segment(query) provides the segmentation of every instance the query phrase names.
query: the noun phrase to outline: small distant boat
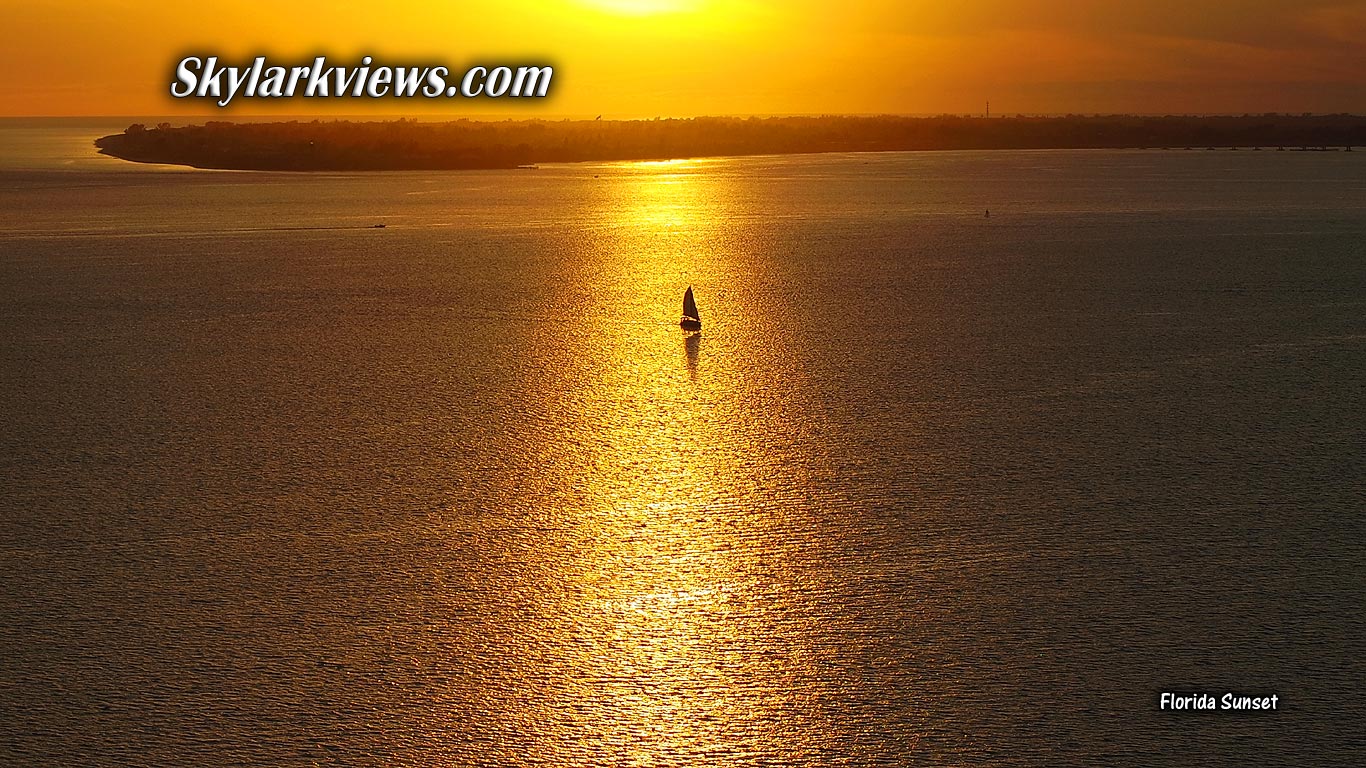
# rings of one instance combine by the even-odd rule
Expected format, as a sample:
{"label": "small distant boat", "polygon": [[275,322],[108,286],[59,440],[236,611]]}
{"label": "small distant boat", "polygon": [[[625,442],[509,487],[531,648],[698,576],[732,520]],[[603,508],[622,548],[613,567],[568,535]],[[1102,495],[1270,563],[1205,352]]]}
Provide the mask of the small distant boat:
{"label": "small distant boat", "polygon": [[372,228],[379,229],[387,228],[386,227],[387,225],[383,223],[378,223],[380,224],[376,224],[372,225]]}
{"label": "small distant boat", "polygon": [[683,315],[679,324],[682,329],[686,330],[695,331],[700,330],[702,326],[691,286],[689,286],[684,294],[683,303]]}

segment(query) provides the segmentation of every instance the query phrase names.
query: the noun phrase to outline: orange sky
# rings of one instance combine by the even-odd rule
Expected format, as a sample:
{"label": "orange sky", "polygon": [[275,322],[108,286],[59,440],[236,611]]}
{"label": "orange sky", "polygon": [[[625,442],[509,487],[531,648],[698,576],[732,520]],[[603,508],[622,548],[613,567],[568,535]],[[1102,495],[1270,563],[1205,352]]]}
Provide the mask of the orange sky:
{"label": "orange sky", "polygon": [[[261,3],[221,0],[162,5],[122,0],[0,0],[0,115],[222,115],[209,101],[175,101],[168,94],[175,63],[190,53],[242,59],[261,53],[290,64],[320,53],[347,64],[366,53],[404,63],[439,62],[461,69],[472,63],[550,62],[556,68],[550,99],[512,106],[512,115],[644,117],[734,114],[979,112],[988,98],[994,112],[1366,112],[1366,0],[934,0],[397,0],[388,3],[348,0]],[[500,111],[497,101],[247,99],[225,114],[487,114]]]}

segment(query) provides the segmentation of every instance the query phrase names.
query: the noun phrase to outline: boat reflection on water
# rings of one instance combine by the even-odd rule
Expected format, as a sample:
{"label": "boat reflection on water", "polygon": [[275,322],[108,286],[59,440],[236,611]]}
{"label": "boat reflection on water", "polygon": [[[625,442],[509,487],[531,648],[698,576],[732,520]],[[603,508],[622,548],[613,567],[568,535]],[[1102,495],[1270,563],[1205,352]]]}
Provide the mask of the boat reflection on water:
{"label": "boat reflection on water", "polygon": [[701,332],[690,332],[685,337],[685,357],[687,370],[691,381],[696,382],[698,375],[698,361],[699,357]]}

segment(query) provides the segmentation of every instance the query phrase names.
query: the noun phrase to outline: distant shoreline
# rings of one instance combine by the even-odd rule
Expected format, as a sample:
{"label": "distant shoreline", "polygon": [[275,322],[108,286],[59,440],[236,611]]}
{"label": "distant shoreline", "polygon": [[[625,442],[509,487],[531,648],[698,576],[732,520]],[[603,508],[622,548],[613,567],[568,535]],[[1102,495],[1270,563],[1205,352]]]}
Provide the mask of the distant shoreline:
{"label": "distant shoreline", "polygon": [[1049,117],[844,117],[708,118],[626,121],[510,121],[481,123],[467,120],[439,123],[404,120],[381,122],[306,122],[244,123],[210,122],[202,126],[132,125],[122,133],[102,137],[94,142],[102,154],[134,162],[188,166],[202,169],[275,171],[466,170],[513,169],[545,163],[602,162],[847,152],[1030,149],[1250,149],[1321,150],[1366,147],[1366,117],[1351,115],[1266,115],[1207,117],[1079,116]]}

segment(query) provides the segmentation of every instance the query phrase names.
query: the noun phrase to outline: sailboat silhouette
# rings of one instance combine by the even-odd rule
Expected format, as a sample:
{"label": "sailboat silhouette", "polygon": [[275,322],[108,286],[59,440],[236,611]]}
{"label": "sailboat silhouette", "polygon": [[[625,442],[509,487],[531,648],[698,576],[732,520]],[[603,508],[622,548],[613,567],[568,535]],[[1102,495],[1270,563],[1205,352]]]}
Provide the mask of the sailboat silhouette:
{"label": "sailboat silhouette", "polygon": [[679,324],[682,329],[695,331],[700,330],[702,326],[691,286],[689,286],[684,294],[683,303],[683,315]]}

